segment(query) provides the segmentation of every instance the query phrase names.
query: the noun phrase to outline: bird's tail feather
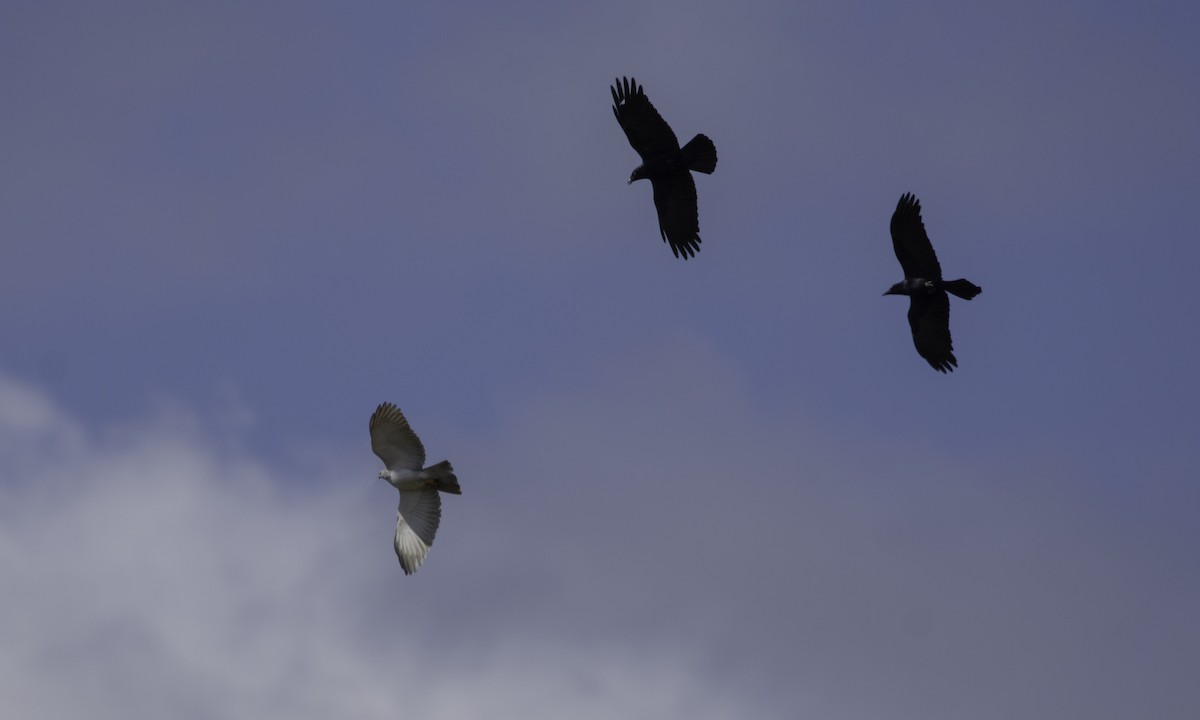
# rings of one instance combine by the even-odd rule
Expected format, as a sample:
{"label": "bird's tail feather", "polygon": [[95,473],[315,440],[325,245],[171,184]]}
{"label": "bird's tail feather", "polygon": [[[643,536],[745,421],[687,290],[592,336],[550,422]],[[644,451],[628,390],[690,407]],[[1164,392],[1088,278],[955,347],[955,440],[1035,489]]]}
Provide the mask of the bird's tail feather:
{"label": "bird's tail feather", "polygon": [[965,279],[958,279],[951,281],[947,281],[943,283],[943,288],[948,292],[956,296],[966,300],[970,300],[982,292],[982,288]]}
{"label": "bird's tail feather", "polygon": [[698,134],[681,149],[689,169],[695,171],[710,174],[715,170],[717,159],[715,145],[708,137],[702,134]]}
{"label": "bird's tail feather", "polygon": [[457,478],[449,461],[442,461],[426,469],[425,473],[436,481],[438,490],[450,494],[463,494]]}

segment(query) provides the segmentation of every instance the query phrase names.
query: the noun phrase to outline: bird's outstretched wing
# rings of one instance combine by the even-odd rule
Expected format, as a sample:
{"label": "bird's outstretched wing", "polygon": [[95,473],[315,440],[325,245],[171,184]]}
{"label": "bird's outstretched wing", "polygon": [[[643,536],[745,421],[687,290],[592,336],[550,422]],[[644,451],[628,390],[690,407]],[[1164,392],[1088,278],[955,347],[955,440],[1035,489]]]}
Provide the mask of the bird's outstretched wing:
{"label": "bird's outstretched wing", "polygon": [[431,487],[418,490],[401,491],[398,512],[394,548],[405,575],[414,573],[424,562],[429,548],[433,543],[440,522],[441,510],[441,501],[437,489]]}
{"label": "bird's outstretched wing", "polygon": [[910,193],[905,193],[900,199],[891,219],[890,228],[895,253],[901,265],[906,278],[941,279],[941,269],[923,224],[919,200]]}
{"label": "bird's outstretched wing", "polygon": [[948,297],[943,291],[928,295],[914,295],[910,297],[910,308],[908,314],[908,319],[912,332],[914,344],[919,354],[935,369],[941,372],[952,372],[957,365],[957,361],[952,351],[952,341],[949,326],[950,304]]}
{"label": "bird's outstretched wing", "polygon": [[610,87],[614,104],[612,109],[617,120],[624,131],[631,145],[645,162],[660,155],[680,149],[676,135],[650,102],[639,85],[631,78],[623,78]]}
{"label": "bird's outstretched wing", "polygon": [[369,425],[373,452],[382,460],[388,469],[402,468],[412,470],[421,470],[425,460],[425,451],[421,442],[412,430],[402,412],[393,403],[381,403],[371,417]]}
{"label": "bird's outstretched wing", "polygon": [[699,236],[697,191],[691,173],[685,170],[664,176],[652,179],[654,201],[657,211],[661,236],[670,246],[676,257],[683,255],[684,259],[694,256],[698,251],[701,240]]}

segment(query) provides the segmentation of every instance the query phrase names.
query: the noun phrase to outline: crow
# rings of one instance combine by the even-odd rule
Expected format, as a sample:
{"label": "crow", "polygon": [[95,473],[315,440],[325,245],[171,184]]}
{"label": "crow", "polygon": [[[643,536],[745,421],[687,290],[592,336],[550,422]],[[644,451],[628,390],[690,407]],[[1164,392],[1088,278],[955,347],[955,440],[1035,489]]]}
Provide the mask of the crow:
{"label": "crow", "polygon": [[642,162],[630,175],[628,183],[645,178],[651,181],[662,239],[669,244],[676,257],[687,259],[698,252],[700,244],[696,187],[690,170],[710,174],[715,170],[717,159],[714,143],[703,134],[698,134],[681,148],[673,131],[658,113],[634,79],[623,78],[610,87],[613,99],[613,113],[635,151],[640,155]]}
{"label": "crow", "polygon": [[940,266],[922,222],[919,200],[910,193],[905,193],[900,199],[891,219],[890,228],[895,253],[903,269],[905,280],[893,285],[883,295],[908,295],[910,299],[908,318],[917,352],[936,370],[944,373],[953,370],[958,364],[953,352],[949,323],[950,305],[947,292],[963,299],[970,300],[982,292],[982,288],[964,279],[948,281],[943,280]]}

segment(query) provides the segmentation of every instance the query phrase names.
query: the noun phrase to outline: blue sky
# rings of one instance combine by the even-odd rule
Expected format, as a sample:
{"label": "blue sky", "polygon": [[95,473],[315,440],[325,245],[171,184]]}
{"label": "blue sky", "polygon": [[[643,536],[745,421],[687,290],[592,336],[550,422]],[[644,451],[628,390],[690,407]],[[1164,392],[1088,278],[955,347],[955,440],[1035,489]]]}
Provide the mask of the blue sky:
{"label": "blue sky", "polygon": [[[425,4],[40,2],[0,6],[0,578],[0,714],[25,717],[357,717],[521,715],[525,717],[1184,718],[1197,705],[1200,430],[1195,289],[1200,103],[1193,3],[1014,3],[988,8],[952,3],[524,3],[447,7]],[[648,184],[624,184],[637,159],[610,113],[609,82],[634,75],[681,139],[704,131],[718,147],[717,172],[698,178],[702,251],[683,263],[659,239]],[[404,578],[390,549],[396,493],[375,478],[366,418],[385,399],[403,408],[434,459],[453,460],[466,494],[446,501],[439,539],[418,576]],[[951,308],[958,372],[942,377],[913,351],[902,300],[879,295],[901,276],[886,229],[904,191],[915,192],[946,275],[974,280],[985,293]]]}

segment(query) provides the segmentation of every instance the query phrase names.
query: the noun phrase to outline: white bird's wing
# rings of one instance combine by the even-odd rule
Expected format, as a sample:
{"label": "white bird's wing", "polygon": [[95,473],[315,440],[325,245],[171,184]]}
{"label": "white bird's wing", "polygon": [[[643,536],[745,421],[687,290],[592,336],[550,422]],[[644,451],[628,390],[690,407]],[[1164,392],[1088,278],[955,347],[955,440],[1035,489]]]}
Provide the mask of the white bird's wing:
{"label": "white bird's wing", "polygon": [[425,460],[425,451],[421,442],[412,430],[402,412],[393,403],[381,403],[371,417],[369,425],[373,452],[382,460],[388,469],[400,469],[421,470]]}
{"label": "white bird's wing", "polygon": [[424,562],[428,549],[432,545],[440,522],[441,502],[437,488],[429,487],[418,490],[400,491],[400,498],[394,547],[400,563],[406,575],[414,573]]}

